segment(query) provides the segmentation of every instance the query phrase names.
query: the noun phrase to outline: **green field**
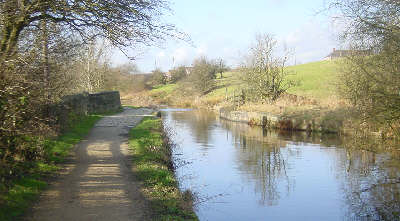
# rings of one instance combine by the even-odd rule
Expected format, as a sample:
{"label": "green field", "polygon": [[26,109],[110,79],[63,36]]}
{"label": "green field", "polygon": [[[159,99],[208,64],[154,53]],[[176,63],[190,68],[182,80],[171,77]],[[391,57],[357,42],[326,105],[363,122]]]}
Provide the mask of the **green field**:
{"label": "green field", "polygon": [[[287,67],[287,69],[290,73],[288,79],[296,81],[298,85],[288,90],[289,93],[307,97],[311,97],[319,99],[337,95],[336,87],[338,75],[338,64],[334,61],[320,61],[292,66]],[[225,96],[226,91],[231,95],[235,89],[240,89],[240,72],[226,72],[223,79],[217,79],[217,86],[222,86],[206,95],[210,97],[221,96]]]}
{"label": "green field", "polygon": [[160,93],[170,93],[177,88],[177,85],[175,84],[169,84],[165,85],[159,85],[152,89],[151,92],[155,94]]}
{"label": "green field", "polygon": [[[293,80],[298,84],[294,87],[289,89],[288,93],[302,96],[319,100],[331,97],[335,97],[337,94],[338,70],[339,64],[335,61],[320,61],[286,67],[289,74],[288,79]],[[201,97],[205,102],[210,104],[214,104],[225,100],[226,96],[231,97],[236,93],[239,93],[242,87],[240,79],[241,75],[239,71],[225,72],[222,79],[218,74],[216,81],[216,87],[213,91]],[[179,99],[181,89],[179,84],[168,84],[166,85],[162,85],[150,91],[149,95],[155,98],[161,99],[170,98]]]}
{"label": "green field", "polygon": [[307,97],[311,97],[319,99],[324,98],[331,96],[337,95],[336,87],[338,76],[338,64],[334,61],[318,61],[320,62],[315,62],[293,66],[288,67],[287,70],[291,72],[289,79],[299,82],[299,85],[290,89],[288,92],[290,93]]}
{"label": "green field", "polygon": [[[321,99],[337,95],[338,64],[334,61],[320,61],[293,66],[286,67],[290,74],[287,79],[293,80],[298,83],[295,87],[289,89],[289,93],[311,98]],[[207,95],[208,98],[226,97],[225,94],[232,95],[236,89],[236,91],[240,90],[240,72],[226,72],[223,79],[217,79],[217,84],[218,88]]]}

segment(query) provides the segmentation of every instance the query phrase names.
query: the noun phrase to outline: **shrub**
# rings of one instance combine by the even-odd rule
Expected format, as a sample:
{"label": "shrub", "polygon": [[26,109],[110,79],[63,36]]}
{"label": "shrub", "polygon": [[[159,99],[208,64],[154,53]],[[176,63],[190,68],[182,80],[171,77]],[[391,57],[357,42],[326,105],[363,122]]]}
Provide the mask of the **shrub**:
{"label": "shrub", "polygon": [[198,92],[202,94],[206,94],[212,90],[215,86],[215,81],[217,70],[217,66],[212,62],[203,57],[194,61],[193,69],[190,73],[189,76],[189,80],[197,91]]}
{"label": "shrub", "polygon": [[246,93],[247,99],[256,100],[262,100],[271,102],[275,101],[291,87],[296,84],[292,81],[288,80],[287,77],[290,73],[285,69],[288,59],[288,55],[282,58],[274,56],[274,51],[276,48],[277,43],[275,39],[267,34],[256,36],[256,44],[250,49],[249,56],[246,63],[242,69],[243,74],[244,74],[242,79],[246,85]]}

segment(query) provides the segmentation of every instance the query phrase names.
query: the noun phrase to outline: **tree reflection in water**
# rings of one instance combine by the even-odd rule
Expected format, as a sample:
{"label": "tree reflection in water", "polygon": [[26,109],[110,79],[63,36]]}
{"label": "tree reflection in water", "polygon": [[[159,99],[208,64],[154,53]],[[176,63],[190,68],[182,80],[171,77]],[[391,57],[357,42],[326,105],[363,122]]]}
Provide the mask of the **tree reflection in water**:
{"label": "tree reflection in water", "polygon": [[[266,207],[278,205],[282,199],[296,191],[296,185],[297,174],[289,175],[291,170],[298,165],[291,165],[294,159],[301,159],[305,157],[303,146],[316,146],[312,151],[322,151],[324,156],[328,155],[328,160],[333,162],[331,169],[335,178],[331,181],[338,181],[341,190],[337,198],[343,199],[344,209],[344,220],[400,220],[400,166],[398,152],[383,152],[362,150],[366,144],[350,138],[339,137],[334,135],[324,135],[301,133],[284,133],[264,130],[258,127],[251,127],[245,124],[235,123],[217,119],[214,114],[198,111],[188,111],[186,112],[171,112],[170,117],[176,122],[185,126],[192,136],[194,141],[198,143],[202,156],[209,154],[216,144],[216,140],[225,139],[233,144],[224,143],[226,145],[233,145],[234,150],[226,149],[233,152],[234,162],[231,162],[239,172],[241,180],[253,187],[258,200],[258,204]],[[316,160],[311,157],[311,161]]]}
{"label": "tree reflection in water", "polygon": [[342,174],[338,174],[344,177],[343,190],[345,194],[348,207],[349,207],[347,217],[352,219],[377,220],[400,220],[400,169],[399,160],[393,157],[394,153],[390,152],[382,153],[376,153],[360,149],[352,143],[345,143],[346,147],[344,156],[340,156],[337,161],[341,170],[336,170]]}
{"label": "tree reflection in water", "polygon": [[[258,128],[253,128],[245,124],[232,124],[222,121],[221,123],[224,128],[231,131],[232,135],[235,140],[235,148],[238,149],[237,159],[236,161],[239,169],[246,180],[251,181],[255,183],[255,191],[260,197],[259,204],[268,206],[277,205],[281,196],[282,186],[286,186],[285,190],[288,195],[293,187],[294,180],[289,178],[286,171],[288,161],[282,152],[282,149],[287,145],[287,141],[278,138],[277,134],[265,136],[264,132]],[[300,153],[291,153],[295,155]]]}
{"label": "tree reflection in water", "polygon": [[215,127],[216,119],[216,115],[206,111],[197,110],[193,111],[171,112],[171,116],[174,121],[178,121],[185,124],[190,129],[192,136],[195,140],[195,142],[200,144],[203,149],[203,154],[207,154],[207,150],[209,147],[210,141],[209,143],[210,136],[211,138],[212,127]]}
{"label": "tree reflection in water", "polygon": [[[315,134],[268,131],[262,129],[258,127],[251,127],[245,124],[239,124],[221,120],[222,127],[232,132],[235,140],[235,148],[239,149],[237,160],[238,167],[246,179],[256,182],[255,190],[260,196],[260,205],[277,205],[283,190],[288,194],[295,189],[295,178],[288,177],[286,169],[290,167],[288,157],[301,157],[301,151],[286,147],[291,143],[310,143],[336,147],[345,147],[334,152],[332,157],[336,158],[336,172],[338,179],[342,180],[342,190],[345,196],[347,208],[346,218],[353,220],[400,220],[400,162],[396,152],[378,153],[360,149],[359,145],[351,139],[343,139],[335,135],[325,135],[321,136]],[[282,188],[283,184],[287,188]]]}

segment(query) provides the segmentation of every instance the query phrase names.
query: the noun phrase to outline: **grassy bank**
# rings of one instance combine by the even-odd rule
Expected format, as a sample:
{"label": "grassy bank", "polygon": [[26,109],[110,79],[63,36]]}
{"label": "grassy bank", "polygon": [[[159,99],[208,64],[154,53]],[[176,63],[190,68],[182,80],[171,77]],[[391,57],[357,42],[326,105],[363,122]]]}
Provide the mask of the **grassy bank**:
{"label": "grassy bank", "polygon": [[143,191],[145,195],[150,201],[156,220],[198,220],[193,211],[192,202],[192,194],[189,192],[181,193],[178,188],[178,183],[174,175],[174,170],[171,155],[171,148],[166,138],[163,134],[162,124],[160,119],[149,117],[145,117],[142,122],[130,131],[130,137],[129,141],[130,147],[133,153],[133,160],[135,167],[135,172],[139,180],[143,181]]}
{"label": "grassy bank", "polygon": [[69,153],[75,144],[79,142],[82,138],[88,134],[90,130],[101,117],[100,115],[89,115],[78,120],[76,124],[71,127],[69,131],[58,137],[57,139],[51,140],[37,141],[40,142],[44,142],[45,159],[39,161],[27,163],[26,168],[30,168],[28,170],[23,172],[19,177],[12,181],[8,188],[0,184],[0,220],[8,221],[9,220],[16,220],[23,214],[25,210],[31,206],[34,201],[39,195],[40,191],[44,189],[47,185],[46,180],[49,176],[54,175],[59,168],[57,164],[58,162],[62,162]]}

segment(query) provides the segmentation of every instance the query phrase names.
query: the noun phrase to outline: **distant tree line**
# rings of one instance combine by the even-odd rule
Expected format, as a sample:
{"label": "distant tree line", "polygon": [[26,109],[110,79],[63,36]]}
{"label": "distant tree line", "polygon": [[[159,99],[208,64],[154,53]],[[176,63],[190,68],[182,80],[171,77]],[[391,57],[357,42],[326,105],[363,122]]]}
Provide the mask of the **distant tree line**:
{"label": "distant tree line", "polygon": [[190,87],[196,92],[200,94],[206,94],[215,88],[215,81],[219,74],[221,79],[224,72],[229,70],[229,68],[222,59],[211,60],[205,57],[201,57],[194,60],[192,66],[188,67],[186,66],[179,66],[173,69],[166,73],[158,69],[153,70],[149,79],[148,84],[151,87],[155,87],[163,84],[184,82],[186,87]]}

